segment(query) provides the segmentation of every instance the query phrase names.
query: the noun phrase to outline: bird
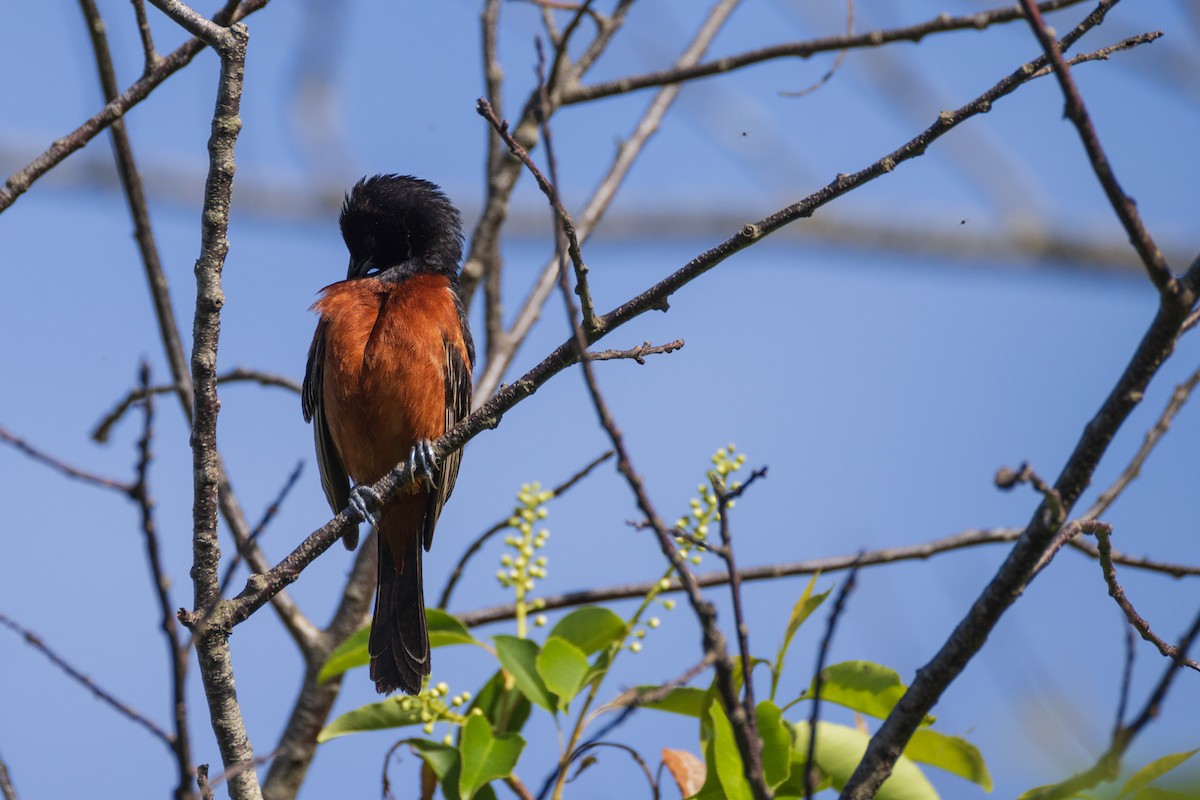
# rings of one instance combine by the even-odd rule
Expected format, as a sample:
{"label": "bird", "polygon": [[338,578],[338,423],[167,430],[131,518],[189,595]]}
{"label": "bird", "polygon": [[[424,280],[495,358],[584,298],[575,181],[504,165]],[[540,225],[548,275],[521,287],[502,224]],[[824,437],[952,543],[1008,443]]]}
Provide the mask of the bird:
{"label": "bird", "polygon": [[[461,449],[447,455],[438,464],[431,443],[470,413],[475,348],[457,288],[463,245],[461,215],[439,187],[428,181],[407,175],[381,174],[361,179],[345,196],[338,223],[350,257],[346,279],[323,288],[311,309],[320,315],[309,352],[302,390],[302,414],[312,425],[322,486],[334,514],[348,507],[359,520],[370,522],[377,532],[378,576],[369,642],[370,675],[378,692],[418,694],[431,667],[424,603],[422,557],[431,546],[439,515],[453,490],[461,461]],[[384,504],[369,486],[405,460],[416,479]],[[358,530],[356,526],[342,538],[348,550],[357,547]]]}

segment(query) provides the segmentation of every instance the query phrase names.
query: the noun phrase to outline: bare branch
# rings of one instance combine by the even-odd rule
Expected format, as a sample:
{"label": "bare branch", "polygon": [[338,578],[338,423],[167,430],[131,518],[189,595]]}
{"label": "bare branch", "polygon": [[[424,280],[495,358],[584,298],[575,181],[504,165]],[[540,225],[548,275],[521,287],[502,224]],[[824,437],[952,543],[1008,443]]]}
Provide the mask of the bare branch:
{"label": "bare branch", "polygon": [[76,468],[44,452],[0,426],[0,442],[7,443],[34,460],[57,471],[67,477],[106,489],[113,490],[129,496],[134,488],[131,484]]}
{"label": "bare branch", "polygon": [[508,125],[497,117],[486,99],[480,98],[477,102],[477,112],[486,119],[508,147],[511,153],[522,161],[534,177],[539,187],[546,196],[560,223],[563,235],[567,238],[567,251],[574,266],[576,278],[576,294],[580,297],[583,316],[583,324],[585,331],[594,328],[596,319],[591,296],[587,283],[587,274],[588,270],[581,253],[573,219],[562,204],[555,189],[532,161],[528,153],[508,132]]}
{"label": "bare branch", "polygon": [[1178,412],[1186,403],[1200,381],[1200,369],[1197,369],[1185,382],[1177,386],[1165,408],[1152,428],[1146,432],[1142,444],[1127,466],[1113,483],[1097,499],[1084,515],[1085,518],[1096,519],[1105,512],[1130,483],[1139,476],[1142,467],[1149,456],[1166,433]]}
{"label": "bare branch", "polygon": [[860,564],[855,564],[851,569],[836,598],[828,619],[826,630],[819,647],[814,677],[811,709],[809,719],[809,740],[804,766],[805,770],[804,781],[806,799],[811,800],[814,790],[814,769],[821,693],[824,681],[824,670],[835,630],[844,610],[847,597],[854,589]]}
{"label": "bare branch", "polygon": [[[143,403],[144,415],[143,432],[138,444],[137,478],[131,494],[139,508],[147,560],[159,607],[161,629],[166,640],[171,678],[173,733],[172,749],[175,757],[178,781],[175,791],[175,800],[188,800],[195,797],[193,789],[194,772],[190,746],[186,685],[189,650],[180,643],[178,626],[169,592],[170,581],[162,562],[153,511],[154,505],[149,493],[148,478],[152,458],[151,447],[153,436],[153,398],[148,393]],[[149,366],[143,362],[139,376],[141,387],[146,388],[149,384]]]}
{"label": "bare branch", "polygon": [[[946,537],[919,544],[796,562],[790,562],[739,569],[737,574],[742,582],[774,580],[780,577],[831,573],[848,570],[857,565],[862,567],[881,566],[903,561],[926,560],[944,553],[986,545],[1010,543],[1018,539],[1024,529],[1018,528],[998,528],[994,529],[971,529]],[[649,581],[614,585],[547,596],[539,598],[545,611],[644,596],[660,582]],[[1113,551],[1113,561],[1122,565],[1158,572],[1176,577],[1200,576],[1200,566],[1177,565],[1130,556]],[[514,604],[505,604],[463,613],[457,615],[464,624],[471,627],[515,618]],[[702,587],[719,586],[729,582],[728,572],[722,570],[696,575],[696,583]],[[1069,543],[1093,558],[1100,558],[1094,547],[1076,540]],[[669,581],[663,593],[681,591],[683,587],[677,578]]]}
{"label": "bare branch", "polygon": [[732,528],[729,518],[730,505],[735,495],[740,495],[747,485],[767,473],[763,470],[755,470],[748,482],[728,490],[722,477],[710,472],[710,482],[716,498],[719,529],[722,545],[718,555],[724,560],[729,577],[729,583],[736,635],[741,659],[743,683],[742,705],[747,718],[756,718],[756,708],[753,679],[754,664],[749,643],[749,627],[746,622],[742,600],[741,582],[738,574],[732,540]]}
{"label": "bare branch", "polygon": [[642,345],[626,350],[589,351],[587,355],[588,360],[595,361],[622,359],[633,359],[640,365],[645,365],[645,356],[655,354],[666,354],[681,349],[685,344],[684,340],[678,339],[662,345],[652,345],[650,341],[646,341]]}
{"label": "bare branch", "polygon": [[191,34],[215,49],[223,52],[238,46],[238,37],[232,34],[225,26],[209,20],[180,0],[150,0],[150,2]]}
{"label": "bare branch", "polygon": [[[656,535],[660,549],[680,579],[702,630],[702,645],[705,653],[712,656],[717,676],[716,683],[728,716],[742,761],[744,774],[756,800],[770,800],[774,794],[764,778],[762,759],[762,742],[757,733],[756,716],[740,703],[732,659],[728,655],[725,637],[716,623],[716,610],[703,596],[687,563],[675,545],[673,537],[653,506],[640,475],[633,466],[623,438],[602,395],[590,361],[584,357],[590,339],[605,329],[601,320],[590,331],[582,326],[570,291],[566,270],[566,261],[561,252],[561,239],[556,237],[559,254],[558,282],[573,335],[573,342],[585,383],[599,422],[607,433],[617,455],[617,469],[624,477],[640,509]],[[557,171],[549,129],[543,118],[542,129],[552,183],[557,181]],[[559,798],[566,773],[566,764],[561,764],[554,798]]]}
{"label": "bare branch", "polygon": [[[217,572],[220,556],[217,532],[219,489],[224,474],[219,465],[216,436],[218,408],[216,370],[221,308],[225,302],[220,277],[228,247],[227,231],[235,165],[234,148],[241,127],[240,108],[248,33],[239,23],[217,34],[202,28],[220,48],[221,68],[209,147],[209,168],[202,219],[202,247],[195,269],[197,290],[191,365],[194,391],[192,436],[194,489],[193,512],[193,564],[194,608],[206,609],[219,599]],[[196,631],[196,648],[212,723],[229,781],[231,795],[239,800],[259,800],[262,796],[255,770],[237,768],[253,764],[253,753],[236,696],[228,642],[229,628],[207,625]],[[175,16],[179,22],[196,24],[180,5],[166,0],[151,0]]]}
{"label": "bare branch", "polygon": [[[902,28],[871,31],[854,35],[844,35],[773,46],[700,64],[677,65],[670,69],[572,89],[564,93],[561,104],[570,105],[656,86],[670,85],[729,72],[762,62],[783,58],[807,58],[818,53],[877,47],[896,42],[917,42],[931,34],[973,29],[982,30],[988,27],[1021,19],[1024,13],[1013,5],[969,15],[954,17],[944,14],[926,22]],[[1054,0],[1039,4],[1040,9],[1051,11],[1080,3],[1084,0]]]}
{"label": "bare branch", "polygon": [[141,726],[165,744],[169,749],[173,747],[173,737],[156,723],[96,684],[92,679],[73,666],[46,644],[39,636],[0,612],[0,624],[23,637],[28,644],[40,652],[65,674],[89,690],[99,699],[124,716]]}
{"label": "bare branch", "polygon": [[157,52],[154,45],[151,28],[146,13],[145,0],[132,0],[139,33],[142,43],[144,55],[144,70],[143,75],[149,75],[161,63],[162,58]]}
{"label": "bare branch", "polygon": [[[1032,578],[1044,553],[1053,545],[1059,529],[1051,523],[1050,502],[1043,499],[1031,521],[1000,568],[934,658],[922,669],[869,743],[864,756],[842,792],[844,800],[866,800],[876,794],[920,721],[981,647],[996,624]],[[1087,426],[1054,485],[1065,517],[1091,480],[1098,463],[1119,428],[1140,401],[1149,382],[1172,351],[1181,328],[1191,309],[1177,294],[1161,294],[1158,313],[1116,385]],[[1058,44],[1064,50],[1087,30],[1101,22],[1110,2],[1105,0]],[[1022,68],[1035,71],[1044,65],[1045,57]],[[1200,258],[1192,269],[1200,276]]]}
{"label": "bare branch", "polygon": [[[659,125],[678,94],[679,86],[666,86],[659,91],[640,119],[632,135],[620,145],[607,172],[576,222],[576,234],[581,242],[586,240],[607,209],[628,172]],[[490,356],[483,374],[477,379],[475,393],[476,403],[483,403],[496,390],[519,347],[538,318],[542,307],[554,287],[558,266],[557,261],[551,261],[545,267],[504,338],[503,346]],[[737,0],[722,0],[714,6],[689,45],[677,62],[678,67],[696,63],[703,55],[737,4]],[[622,20],[629,3],[624,0],[602,33],[576,64],[576,77],[599,55],[601,42],[607,42]],[[532,141],[521,137],[524,116],[513,137],[528,150]],[[536,126],[530,121],[535,133],[526,133],[527,137],[536,135]],[[519,173],[520,161],[512,159]],[[470,265],[469,257],[464,274]]]}
{"label": "bare branch", "polygon": [[[1037,5],[1030,0],[1020,0],[1028,21],[1052,66],[1066,99],[1066,116],[1075,124],[1094,171],[1131,242],[1140,257],[1151,280],[1162,294],[1176,298],[1183,289],[1168,266],[1161,251],[1143,224],[1134,202],[1121,189],[1105,153],[1057,42],[1047,27]],[[1101,20],[1109,7],[1119,0],[1109,0],[1100,6]],[[1191,302],[1180,297],[1176,302],[1186,302],[1190,308]]]}
{"label": "bare branch", "polygon": [[1097,539],[1101,567],[1109,594],[1118,604],[1129,623],[1143,639],[1153,644],[1161,654],[1170,658],[1178,665],[1187,666],[1200,672],[1200,663],[1186,657],[1180,653],[1180,649],[1165,642],[1152,631],[1148,622],[1137,613],[1117,579],[1111,548],[1111,526],[1101,523],[1092,523],[1097,526],[1090,531]]}
{"label": "bare branch", "polygon": [[[148,394],[164,394],[178,391],[179,385],[158,385],[146,389],[136,388],[124,396],[96,425],[91,434],[93,440],[103,443],[108,439],[113,428],[131,407],[142,400]],[[238,367],[219,375],[216,379],[218,385],[227,383],[246,382],[253,382],[263,386],[283,388],[298,394],[300,390],[300,384],[286,376]],[[191,398],[189,393],[186,411],[190,419]],[[177,326],[174,330],[177,338]],[[190,387],[190,375],[187,382]]]}
{"label": "bare branch", "polygon": [[[190,379],[170,296],[169,288],[151,225],[145,194],[123,118],[113,119],[110,128],[113,151],[123,192],[130,210],[136,240],[153,302],[160,335],[180,399],[190,418]],[[105,27],[94,0],[80,0],[80,5],[87,21],[102,92],[105,102],[110,104],[118,99],[119,91],[114,67],[105,33]],[[147,53],[147,76],[151,67],[151,56],[159,62],[160,58],[153,54],[153,44],[148,42],[149,30],[143,3],[134,2]]]}
{"label": "bare branch", "polygon": [[[38,180],[68,156],[85,146],[90,140],[150,94],[162,82],[187,64],[206,45],[198,38],[193,38],[164,58],[154,70],[137,81],[116,99],[110,102],[99,112],[70,134],[56,140],[45,152],[26,167],[9,177],[0,193],[0,213],[8,208]],[[245,0],[241,3],[231,2],[214,17],[214,22],[221,24],[242,19],[265,6],[269,0]]]}

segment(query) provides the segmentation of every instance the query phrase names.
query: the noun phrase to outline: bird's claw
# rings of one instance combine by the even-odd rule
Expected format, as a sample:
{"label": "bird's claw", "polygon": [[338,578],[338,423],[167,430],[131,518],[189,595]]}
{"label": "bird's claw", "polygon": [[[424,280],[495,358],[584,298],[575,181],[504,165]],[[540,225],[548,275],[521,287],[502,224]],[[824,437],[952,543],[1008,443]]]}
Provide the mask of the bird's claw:
{"label": "bird's claw", "polygon": [[381,500],[376,492],[370,486],[360,485],[355,487],[349,492],[348,508],[361,521],[365,521],[374,526],[378,524],[378,516],[371,510],[382,506]]}
{"label": "bird's claw", "polygon": [[434,469],[436,460],[431,441],[427,439],[421,439],[412,448],[408,464],[414,481],[421,483],[425,488],[431,490],[434,485]]}

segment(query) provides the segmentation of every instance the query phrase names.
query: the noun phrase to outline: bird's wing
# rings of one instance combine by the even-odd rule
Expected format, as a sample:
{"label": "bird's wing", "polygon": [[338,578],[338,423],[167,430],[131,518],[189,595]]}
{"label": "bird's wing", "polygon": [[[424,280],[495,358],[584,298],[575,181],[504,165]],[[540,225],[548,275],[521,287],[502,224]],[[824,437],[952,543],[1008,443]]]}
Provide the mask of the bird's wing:
{"label": "bird's wing", "polygon": [[[451,341],[443,339],[445,358],[444,366],[445,394],[445,431],[449,430],[470,413],[472,390],[471,370],[459,347]],[[453,491],[461,462],[462,452],[461,448],[446,456],[440,468],[424,530],[424,545],[427,551],[431,545],[435,526],[445,503]]]}
{"label": "bird's wing", "polygon": [[[302,409],[305,420],[312,422],[318,464],[322,485],[331,509],[336,513],[347,507],[349,499],[350,482],[336,449],[323,411],[323,374],[325,343],[327,323],[324,319],[317,326],[309,353],[302,389]],[[352,542],[348,533],[345,544],[352,549],[356,543],[357,535]]]}

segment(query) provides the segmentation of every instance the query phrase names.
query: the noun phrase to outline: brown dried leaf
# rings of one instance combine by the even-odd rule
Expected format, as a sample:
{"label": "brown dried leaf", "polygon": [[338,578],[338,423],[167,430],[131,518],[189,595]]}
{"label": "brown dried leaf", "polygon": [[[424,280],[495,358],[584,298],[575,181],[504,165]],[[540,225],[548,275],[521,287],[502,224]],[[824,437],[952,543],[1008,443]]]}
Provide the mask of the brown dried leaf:
{"label": "brown dried leaf", "polygon": [[421,784],[421,800],[433,800],[434,795],[437,788],[438,782],[436,775],[428,763],[422,761],[422,766],[420,778]]}
{"label": "brown dried leaf", "polygon": [[664,748],[662,752],[662,761],[673,777],[684,798],[692,797],[703,787],[706,776],[706,767],[704,761],[689,751]]}

